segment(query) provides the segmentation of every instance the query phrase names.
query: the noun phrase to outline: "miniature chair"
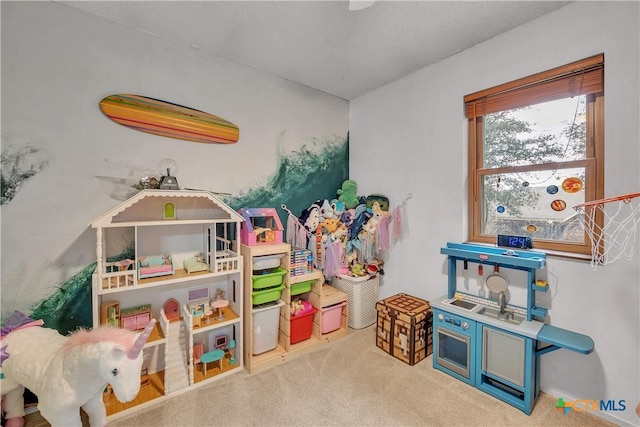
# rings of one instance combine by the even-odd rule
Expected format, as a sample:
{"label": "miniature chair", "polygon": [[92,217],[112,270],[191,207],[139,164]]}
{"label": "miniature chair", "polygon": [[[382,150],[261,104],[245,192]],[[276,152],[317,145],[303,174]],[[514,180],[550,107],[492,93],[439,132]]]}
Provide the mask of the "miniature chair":
{"label": "miniature chair", "polygon": [[204,343],[195,343],[193,349],[193,358],[194,370],[196,366],[196,365],[202,363],[200,359],[200,358],[204,352]]}
{"label": "miniature chair", "polygon": [[234,350],[236,346],[236,343],[234,339],[230,340],[228,344],[227,349],[228,350],[230,355],[230,360],[228,361],[232,364],[234,364],[237,362],[236,361],[233,349]]}

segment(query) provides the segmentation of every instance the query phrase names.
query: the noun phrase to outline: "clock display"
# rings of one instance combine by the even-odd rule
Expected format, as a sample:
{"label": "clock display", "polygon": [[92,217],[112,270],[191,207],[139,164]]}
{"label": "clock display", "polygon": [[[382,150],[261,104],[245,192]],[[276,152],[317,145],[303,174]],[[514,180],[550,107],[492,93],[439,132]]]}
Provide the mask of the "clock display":
{"label": "clock display", "polygon": [[532,243],[531,238],[527,237],[520,236],[504,235],[497,235],[497,245],[499,246],[515,248],[524,249],[532,249]]}

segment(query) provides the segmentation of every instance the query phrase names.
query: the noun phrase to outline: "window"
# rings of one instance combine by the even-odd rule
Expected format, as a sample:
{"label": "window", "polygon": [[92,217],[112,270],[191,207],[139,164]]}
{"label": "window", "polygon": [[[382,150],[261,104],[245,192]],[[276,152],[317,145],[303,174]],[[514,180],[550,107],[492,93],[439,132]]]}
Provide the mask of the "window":
{"label": "window", "polygon": [[604,190],[604,55],[600,54],[586,59],[468,95],[464,98],[469,127],[469,241],[495,243],[498,234],[532,237],[534,248],[570,254],[591,255],[591,246],[573,206],[584,202],[602,198]]}

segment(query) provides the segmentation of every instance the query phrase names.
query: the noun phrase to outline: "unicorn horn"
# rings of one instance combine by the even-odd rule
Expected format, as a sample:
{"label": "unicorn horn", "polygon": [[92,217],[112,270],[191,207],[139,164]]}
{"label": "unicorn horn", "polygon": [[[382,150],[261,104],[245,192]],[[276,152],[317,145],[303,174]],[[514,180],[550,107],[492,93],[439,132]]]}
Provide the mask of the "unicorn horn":
{"label": "unicorn horn", "polygon": [[144,330],[137,339],[128,353],[128,358],[133,360],[137,358],[153,329],[157,319],[151,319],[147,325]]}

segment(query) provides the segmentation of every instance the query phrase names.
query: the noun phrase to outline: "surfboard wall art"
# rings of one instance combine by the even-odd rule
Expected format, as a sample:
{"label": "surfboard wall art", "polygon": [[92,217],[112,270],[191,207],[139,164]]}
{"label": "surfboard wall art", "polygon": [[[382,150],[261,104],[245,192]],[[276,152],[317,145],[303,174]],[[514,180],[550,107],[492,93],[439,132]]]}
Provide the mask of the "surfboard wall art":
{"label": "surfboard wall art", "polygon": [[152,98],[129,94],[117,94],[106,97],[100,101],[99,105],[101,110],[108,118],[117,123],[132,129],[156,135],[195,142],[231,144],[236,143],[239,138],[239,128],[234,124],[220,117],[207,113],[176,104]]}

